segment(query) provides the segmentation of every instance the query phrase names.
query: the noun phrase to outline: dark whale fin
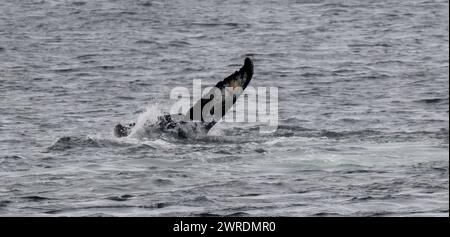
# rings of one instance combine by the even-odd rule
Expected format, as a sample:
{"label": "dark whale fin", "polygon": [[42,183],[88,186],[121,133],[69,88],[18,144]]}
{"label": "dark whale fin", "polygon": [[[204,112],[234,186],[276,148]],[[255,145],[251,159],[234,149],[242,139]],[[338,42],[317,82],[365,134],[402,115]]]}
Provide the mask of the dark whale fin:
{"label": "dark whale fin", "polygon": [[[206,121],[201,113],[206,104],[210,103],[214,98],[214,89],[216,88],[222,91],[222,97],[220,103],[222,103],[222,111],[220,118],[216,118],[216,121],[210,122],[206,126],[207,130],[213,127],[218,121],[221,117],[225,116],[226,112],[230,109],[237,100],[240,94],[234,95],[232,103],[225,104],[225,100],[224,89],[228,87],[232,87],[233,88],[237,87],[242,88],[242,92],[247,87],[252,78],[254,72],[254,68],[253,63],[250,58],[245,58],[244,65],[240,69],[216,84],[214,88],[193,105],[189,110],[185,116],[192,121],[202,122]],[[196,116],[195,112],[200,112],[200,113]]]}
{"label": "dark whale fin", "polygon": [[[253,63],[250,58],[245,58],[244,64],[240,69],[216,84],[214,88],[193,105],[183,117],[185,118],[181,121],[177,122],[172,119],[173,115],[166,114],[158,118],[161,129],[171,129],[176,127],[178,123],[185,123],[190,122],[199,123],[207,133],[226,113],[234,104],[237,100],[241,93],[234,93],[234,88],[243,89],[237,91],[243,92],[252,78],[254,71]],[[207,104],[211,102],[214,98],[214,89],[217,88],[222,92],[222,97],[217,102],[213,102],[213,104],[217,103],[221,103],[222,112],[219,117],[215,118],[215,120],[206,122],[201,112]],[[131,132],[132,127],[136,124],[132,123],[127,125],[117,124],[115,127],[114,132],[116,137],[127,137]],[[233,93],[232,98],[225,97],[225,92],[227,88],[233,88]],[[231,103],[226,103],[226,99],[232,99]],[[195,111],[200,111],[200,114],[195,114]],[[213,110],[209,111],[213,113]]]}

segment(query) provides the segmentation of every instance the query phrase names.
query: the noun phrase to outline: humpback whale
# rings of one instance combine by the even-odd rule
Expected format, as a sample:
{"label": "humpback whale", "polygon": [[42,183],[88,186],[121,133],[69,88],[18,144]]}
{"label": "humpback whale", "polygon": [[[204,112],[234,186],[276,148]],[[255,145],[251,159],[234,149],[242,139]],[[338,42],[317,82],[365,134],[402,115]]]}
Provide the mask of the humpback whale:
{"label": "humpback whale", "polygon": [[[236,71],[218,83],[207,93],[190,108],[186,114],[166,114],[158,117],[157,125],[162,131],[171,130],[176,130],[181,137],[186,137],[186,131],[189,130],[201,131],[207,133],[226,113],[234,104],[248,85],[253,75],[253,61],[249,58],[245,58],[243,66],[237,71]],[[135,126],[135,123],[125,124],[126,125],[117,124],[114,129],[114,133],[116,137],[126,137],[131,133],[131,129]],[[215,111],[213,110],[221,107],[221,111]]]}

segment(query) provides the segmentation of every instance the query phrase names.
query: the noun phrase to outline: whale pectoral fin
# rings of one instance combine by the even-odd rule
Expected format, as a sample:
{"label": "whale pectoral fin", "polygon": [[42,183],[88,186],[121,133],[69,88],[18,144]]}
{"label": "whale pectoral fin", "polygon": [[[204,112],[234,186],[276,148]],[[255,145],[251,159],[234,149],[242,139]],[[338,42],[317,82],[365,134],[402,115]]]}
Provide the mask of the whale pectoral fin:
{"label": "whale pectoral fin", "polygon": [[[250,58],[246,58],[243,65],[240,69],[216,84],[215,89],[219,89],[222,94],[221,99],[216,101],[212,101],[214,98],[214,89],[207,93],[205,97],[202,98],[198,101],[189,109],[187,113],[183,115],[165,115],[158,117],[159,122],[158,123],[162,129],[171,129],[176,128],[178,124],[186,123],[191,121],[200,122],[200,124],[207,132],[218,122],[217,119],[220,120],[230,108],[234,105],[241,93],[248,85],[253,75],[253,64]],[[222,112],[218,117],[212,121],[206,122],[202,114],[203,108],[211,103],[214,103],[210,112],[214,113],[215,105],[221,104]],[[120,137],[127,137],[136,123],[126,124],[127,125],[118,124],[115,126],[114,131],[115,136]],[[201,113],[194,116],[194,111],[198,111]],[[232,98],[232,103],[225,103],[230,101],[226,98]],[[226,96],[226,94],[232,94],[231,97]],[[177,120],[173,118],[177,116]]]}
{"label": "whale pectoral fin", "polygon": [[[235,72],[216,84],[215,87],[222,91],[222,100],[217,103],[222,103],[222,118],[225,114],[229,109],[237,100],[240,94],[239,91],[243,91],[248,85],[252,78],[254,71],[253,63],[250,58],[246,58],[243,66],[239,70]],[[203,115],[201,114],[194,116],[194,111],[202,112],[205,105],[209,104],[213,99],[210,95],[214,93],[214,88],[202,98],[198,101],[190,108],[185,116],[189,119],[195,121],[200,119],[201,122],[204,122]],[[225,103],[225,99],[228,98],[224,95],[225,91],[225,88],[232,88],[231,93],[233,93],[233,99],[232,103]],[[210,123],[208,130],[213,127],[214,123],[213,122],[212,127]],[[242,90],[238,90],[238,88],[242,88]],[[230,107],[225,107],[226,104]]]}

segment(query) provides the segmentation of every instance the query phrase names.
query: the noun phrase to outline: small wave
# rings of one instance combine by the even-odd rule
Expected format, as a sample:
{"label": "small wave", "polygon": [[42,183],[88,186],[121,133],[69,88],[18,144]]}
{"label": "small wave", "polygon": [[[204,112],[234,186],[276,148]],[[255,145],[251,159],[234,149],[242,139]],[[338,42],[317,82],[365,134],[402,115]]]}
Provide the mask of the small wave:
{"label": "small wave", "polygon": [[335,212],[319,212],[314,214],[313,215],[313,216],[320,217],[336,217],[341,216],[343,215]]}
{"label": "small wave", "polygon": [[241,197],[254,197],[262,195],[259,193],[248,193],[239,195],[237,196]]}
{"label": "small wave", "polygon": [[370,129],[350,131],[335,131],[323,129],[321,130],[316,130],[294,125],[280,125],[277,130],[273,135],[277,137],[290,137],[294,136],[303,137],[322,138],[321,137],[333,139],[339,139],[356,137],[365,138],[376,135],[380,135],[383,134],[379,131],[371,130]]}
{"label": "small wave", "polygon": [[278,128],[279,130],[283,130],[296,131],[294,132],[301,131],[299,132],[306,131],[315,131],[312,129],[306,128],[301,126],[293,125],[279,125]]}
{"label": "small wave", "polygon": [[193,216],[198,217],[221,217],[222,215],[215,214],[207,212],[202,212],[204,213],[194,214],[193,215]]}
{"label": "small wave", "polygon": [[227,164],[231,163],[235,161],[239,161],[242,160],[242,157],[236,156],[225,156],[223,157],[211,158],[207,159],[207,162],[210,163],[227,163]]}
{"label": "small wave", "polygon": [[108,197],[107,199],[114,201],[127,201],[135,196],[131,195],[125,194],[127,195],[116,196]]}
{"label": "small wave", "polygon": [[295,2],[295,3],[300,4],[320,4],[324,2],[324,0],[298,0],[296,1]]}
{"label": "small wave", "polygon": [[226,215],[226,217],[243,217],[250,216],[250,214],[245,212],[237,212],[233,213]]}
{"label": "small wave", "polygon": [[189,42],[185,41],[178,40],[174,40],[169,42],[169,46],[179,47],[190,46],[191,44]]}
{"label": "small wave", "polygon": [[[87,217],[114,217],[114,215],[111,215],[103,213],[94,213],[86,216]],[[50,212],[45,212],[48,214],[53,214]]]}
{"label": "small wave", "polygon": [[156,203],[152,205],[98,205],[88,206],[73,208],[57,209],[45,211],[46,214],[60,215],[64,214],[65,215],[69,214],[70,215],[79,214],[83,214],[83,212],[91,210],[98,211],[98,212],[94,214],[90,214],[87,216],[96,215],[104,216],[105,215],[110,216],[110,214],[105,214],[100,210],[110,211],[114,211],[130,209],[152,209],[161,208],[167,205],[166,203]]}
{"label": "small wave", "polygon": [[253,150],[258,153],[266,153],[267,151],[267,150],[260,148]]}
{"label": "small wave", "polygon": [[435,171],[446,173],[450,172],[449,171],[449,169],[448,164],[449,166],[448,160],[446,161],[433,161],[423,162],[416,164],[411,168],[415,169],[418,173],[427,173]]}
{"label": "small wave", "polygon": [[84,136],[66,136],[56,140],[51,146],[47,148],[47,151],[65,151],[78,148],[100,148],[105,147],[103,148],[118,147],[128,147],[134,145],[140,146],[148,148],[155,148],[150,145],[134,142],[131,140],[126,140],[109,137]]}
{"label": "small wave", "polygon": [[10,172],[19,171],[25,171],[29,170],[32,166],[32,165],[25,157],[13,155],[14,156],[8,156],[0,157],[0,171]]}
{"label": "small wave", "polygon": [[155,44],[158,42],[147,40],[138,40],[134,43],[139,44]]}
{"label": "small wave", "polygon": [[80,55],[76,57],[75,58],[75,59],[82,60],[93,59],[91,58],[99,56],[99,54],[82,54],[84,55]]}
{"label": "small wave", "polygon": [[201,195],[203,196],[198,196],[192,199],[187,200],[184,202],[191,202],[195,204],[202,203],[214,203],[214,201],[205,196]]}
{"label": "small wave", "polygon": [[372,130],[366,130],[348,131],[344,131],[338,132],[326,130],[323,130],[317,134],[322,137],[333,138],[343,138],[350,137],[354,136],[365,137],[370,135],[379,134],[379,132]]}
{"label": "small wave", "polygon": [[447,101],[450,99],[446,98],[431,98],[427,99],[416,100],[413,102],[419,103],[432,104],[436,104],[441,103],[445,101],[449,102]]}
{"label": "small wave", "polygon": [[105,70],[109,70],[117,68],[117,66],[109,65],[104,65],[96,67],[97,68]]}
{"label": "small wave", "polygon": [[35,202],[39,202],[48,200],[52,200],[52,198],[49,198],[41,196],[25,196],[20,198]]}
{"label": "small wave", "polygon": [[54,69],[53,72],[58,73],[68,73],[75,72],[79,71],[79,68],[63,68],[59,69]]}
{"label": "small wave", "polygon": [[0,208],[5,207],[12,202],[8,200],[0,200]]}
{"label": "small wave", "polygon": [[24,159],[24,157],[15,155],[11,156],[7,156],[3,157],[3,159],[8,160],[20,160]]}
{"label": "small wave", "polygon": [[152,182],[158,186],[165,186],[173,184],[173,181],[166,179],[156,179]]}
{"label": "small wave", "polygon": [[373,47],[392,47],[392,45],[387,43],[382,43],[368,44],[360,43],[357,43],[353,44],[348,44],[348,47],[354,48],[358,48]]}
{"label": "small wave", "polygon": [[77,6],[83,6],[87,4],[86,2],[78,1],[74,2],[72,2],[72,5]]}
{"label": "small wave", "polygon": [[146,7],[150,7],[154,5],[151,1],[145,1],[147,2],[138,3],[138,5]]}
{"label": "small wave", "polygon": [[238,134],[232,135],[234,134],[228,134],[224,136],[200,135],[196,136],[191,138],[192,139],[187,141],[190,143],[194,143],[198,144],[205,143],[210,143],[231,144],[243,144],[250,143],[261,140],[261,139],[257,137],[247,136],[243,136]]}
{"label": "small wave", "polygon": [[71,149],[75,147],[100,147],[99,143],[93,139],[88,137],[71,137],[67,136],[65,137],[59,138],[55,143],[48,148],[48,150],[53,151],[63,151]]}
{"label": "small wave", "polygon": [[246,28],[250,27],[250,24],[238,23],[231,22],[225,23],[210,23],[202,22],[198,22],[197,23],[193,23],[189,24],[192,26],[209,27],[218,27],[223,26],[236,28],[239,27]]}

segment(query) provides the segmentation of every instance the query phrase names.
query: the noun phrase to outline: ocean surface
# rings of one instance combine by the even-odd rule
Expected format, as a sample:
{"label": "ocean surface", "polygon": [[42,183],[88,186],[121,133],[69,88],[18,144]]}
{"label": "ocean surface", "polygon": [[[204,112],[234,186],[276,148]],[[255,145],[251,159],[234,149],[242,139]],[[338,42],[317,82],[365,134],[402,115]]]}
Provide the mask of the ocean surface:
{"label": "ocean surface", "polygon": [[[127,0],[71,1],[67,0],[0,0],[0,216],[449,216],[449,3],[445,0],[372,0],[352,1],[310,0],[211,0],[135,1]],[[113,127],[120,122],[132,122],[153,117],[167,111],[174,101],[168,98],[174,86],[192,88],[192,79],[201,79],[205,85],[212,86],[239,68],[245,57],[253,58],[255,73],[250,85],[256,87],[279,87],[279,126],[274,133],[260,134],[258,124],[220,123],[208,134],[186,139],[163,133],[157,136],[113,137]]]}

